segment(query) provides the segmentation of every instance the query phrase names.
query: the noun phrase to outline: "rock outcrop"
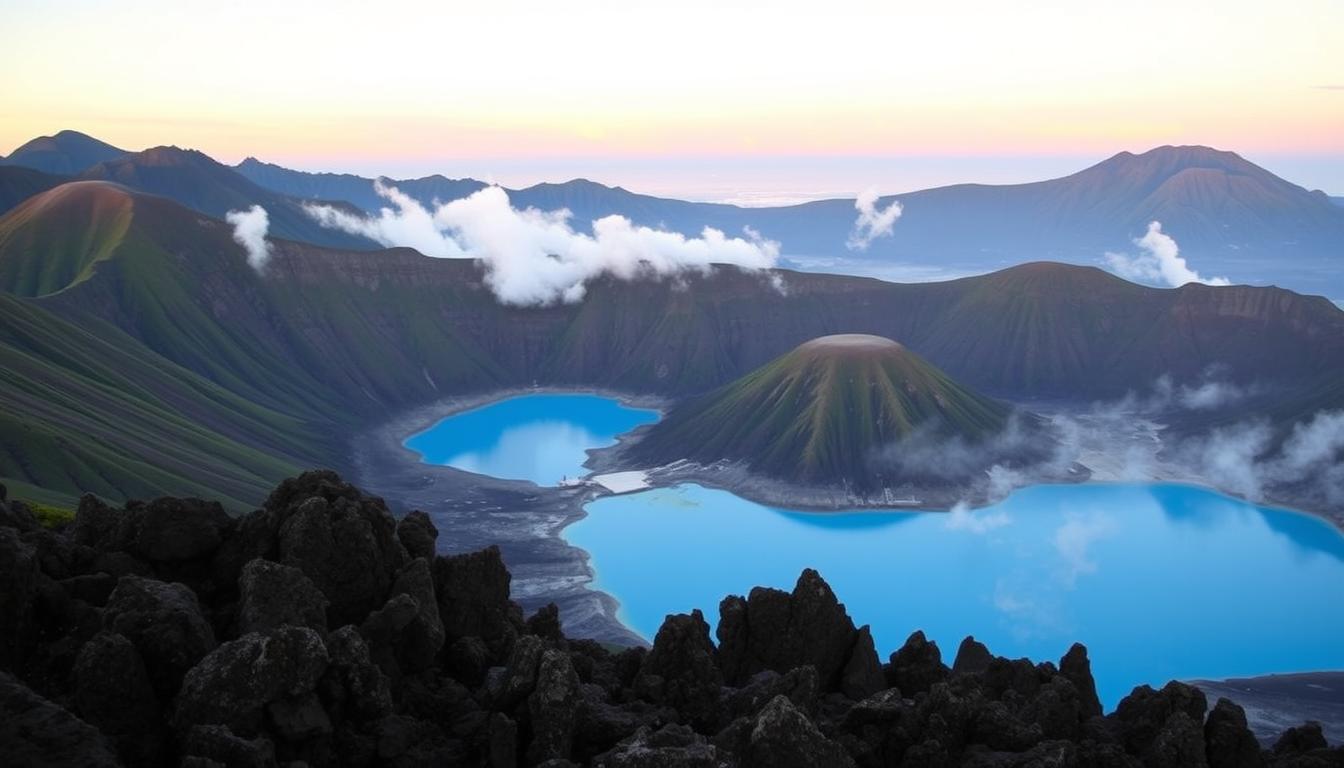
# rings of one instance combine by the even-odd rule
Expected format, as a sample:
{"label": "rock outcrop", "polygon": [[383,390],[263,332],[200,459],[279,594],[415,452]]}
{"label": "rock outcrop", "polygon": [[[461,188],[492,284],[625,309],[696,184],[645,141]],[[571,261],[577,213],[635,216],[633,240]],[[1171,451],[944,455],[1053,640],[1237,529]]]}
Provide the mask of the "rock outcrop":
{"label": "rock outcrop", "polygon": [[324,471],[283,482],[260,510],[229,520],[207,501],[165,499],[115,509],[87,496],[66,531],[38,527],[16,502],[0,499],[0,614],[5,630],[0,657],[0,761],[7,766],[573,766],[696,768],[777,768],[793,766],[1212,766],[1344,766],[1344,750],[1329,748],[1314,723],[1289,730],[1271,750],[1260,749],[1237,705],[1221,699],[1207,715],[1204,694],[1184,684],[1138,688],[1109,715],[1102,714],[1086,650],[1077,644],[1056,664],[999,658],[969,637],[949,670],[935,644],[916,631],[883,665],[868,627],[857,627],[819,573],[804,570],[792,592],[762,589],[721,602],[716,644],[700,611],[668,617],[650,647],[615,652],[588,640],[565,638],[554,606],[525,619],[509,595],[510,577],[497,548],[449,558],[433,554],[437,531],[426,515],[411,514],[398,523],[383,504]]}

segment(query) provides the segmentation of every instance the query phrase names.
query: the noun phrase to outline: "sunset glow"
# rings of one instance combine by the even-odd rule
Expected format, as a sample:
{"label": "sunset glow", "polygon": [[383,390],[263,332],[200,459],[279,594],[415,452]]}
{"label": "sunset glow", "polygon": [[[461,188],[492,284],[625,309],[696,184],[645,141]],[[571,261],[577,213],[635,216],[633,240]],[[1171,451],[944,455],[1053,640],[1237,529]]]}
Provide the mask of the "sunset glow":
{"label": "sunset glow", "polygon": [[322,2],[205,4],[161,2],[51,4],[10,0],[0,13],[10,34],[0,56],[5,71],[23,73],[0,84],[0,152],[35,136],[73,127],[130,149],[170,142],[198,147],[227,162],[252,154],[298,167],[406,173],[453,172],[456,164],[489,160],[505,170],[520,161],[575,157],[630,158],[980,156],[1095,156],[1171,143],[1207,144],[1246,153],[1344,155],[1344,4],[1322,0],[1291,3],[1270,13],[1255,2],[1111,3],[802,3],[692,2],[676,9],[629,2],[356,3]]}

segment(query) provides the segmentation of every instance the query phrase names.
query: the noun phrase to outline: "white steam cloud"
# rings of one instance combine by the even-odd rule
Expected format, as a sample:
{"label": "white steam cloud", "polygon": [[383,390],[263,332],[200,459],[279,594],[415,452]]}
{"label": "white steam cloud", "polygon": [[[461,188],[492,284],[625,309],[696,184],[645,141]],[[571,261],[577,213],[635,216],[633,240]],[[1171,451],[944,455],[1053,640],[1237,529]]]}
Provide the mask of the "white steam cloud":
{"label": "white steam cloud", "polygon": [[903,209],[899,201],[893,201],[886,207],[881,209],[877,208],[878,194],[876,189],[870,187],[857,196],[855,206],[858,214],[846,244],[849,249],[861,251],[866,250],[874,239],[892,235],[895,222],[900,218]]}
{"label": "white steam cloud", "polygon": [[432,212],[397,189],[379,182],[374,187],[390,204],[375,217],[363,218],[323,205],[307,204],[304,209],[321,225],[368,237],[386,246],[408,246],[435,258],[479,258],[485,266],[487,284],[501,302],[522,307],[581,301],[589,281],[605,274],[625,280],[643,276],[664,276],[708,271],[713,263],[726,263],[753,270],[771,268],[778,259],[780,245],[749,229],[739,238],[706,226],[699,238],[688,238],[678,233],[637,226],[623,216],[611,215],[592,222],[593,235],[575,231],[570,225],[570,212],[513,208],[504,189],[489,186],[461,199],[437,205]]}
{"label": "white steam cloud", "polygon": [[1159,221],[1151,221],[1144,237],[1135,239],[1134,243],[1142,249],[1143,253],[1136,255],[1107,252],[1105,258],[1115,273],[1126,279],[1137,282],[1177,287],[1193,282],[1216,286],[1231,285],[1225,277],[1202,278],[1196,271],[1189,267],[1184,257],[1180,256],[1178,246],[1174,239],[1163,232]]}
{"label": "white steam cloud", "polygon": [[253,205],[250,209],[229,211],[226,215],[226,221],[234,226],[233,239],[245,249],[249,265],[258,272],[263,272],[272,254],[271,245],[266,241],[269,225],[268,212],[259,205]]}

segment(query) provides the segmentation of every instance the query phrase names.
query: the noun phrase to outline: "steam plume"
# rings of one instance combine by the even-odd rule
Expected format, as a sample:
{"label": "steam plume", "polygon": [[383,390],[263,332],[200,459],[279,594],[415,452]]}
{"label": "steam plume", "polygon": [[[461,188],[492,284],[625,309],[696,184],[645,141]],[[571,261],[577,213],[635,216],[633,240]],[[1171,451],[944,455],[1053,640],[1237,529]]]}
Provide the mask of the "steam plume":
{"label": "steam plume", "polygon": [[891,235],[895,222],[900,218],[903,209],[899,201],[893,201],[886,207],[881,209],[877,208],[878,196],[876,189],[871,187],[860,193],[854,202],[858,215],[846,244],[850,250],[865,251],[874,239]]}
{"label": "steam plume", "polygon": [[250,209],[230,211],[226,214],[226,221],[234,226],[233,239],[245,249],[249,265],[259,273],[263,271],[271,256],[271,245],[266,241],[269,225],[268,212],[259,205],[253,205]]}
{"label": "steam plume", "polygon": [[1203,278],[1187,264],[1185,258],[1179,255],[1179,248],[1175,240],[1163,232],[1159,221],[1151,221],[1144,237],[1135,239],[1134,243],[1144,252],[1135,256],[1107,251],[1105,258],[1115,273],[1130,281],[1178,287],[1193,282],[1217,286],[1225,286],[1231,283],[1224,277]]}

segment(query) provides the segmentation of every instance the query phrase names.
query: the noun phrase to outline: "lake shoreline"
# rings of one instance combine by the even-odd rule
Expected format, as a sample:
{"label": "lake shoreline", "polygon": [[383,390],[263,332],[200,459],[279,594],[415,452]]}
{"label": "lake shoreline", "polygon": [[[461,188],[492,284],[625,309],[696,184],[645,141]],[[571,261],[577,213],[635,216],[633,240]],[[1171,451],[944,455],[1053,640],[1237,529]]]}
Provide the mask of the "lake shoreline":
{"label": "lake shoreline", "polygon": [[[588,394],[610,398],[627,406],[665,413],[671,399],[598,388],[558,387],[516,387],[454,396],[409,410],[359,434],[351,443],[352,468],[360,486],[385,498],[399,513],[420,508],[441,524],[440,551],[444,554],[461,553],[498,543],[514,575],[516,599],[530,612],[556,601],[568,632],[619,645],[647,645],[647,641],[619,620],[620,602],[613,596],[591,587],[596,577],[590,554],[566,541],[563,530],[588,515],[584,507],[595,499],[616,495],[590,482],[548,488],[523,480],[506,480],[423,462],[420,455],[404,443],[447,418],[515,397],[538,394]],[[940,512],[964,502],[972,509],[987,506],[1005,498],[946,491],[940,499],[925,491],[917,503],[855,504],[853,499],[838,497],[834,490],[790,487],[736,468],[687,466],[645,470],[649,488],[670,488],[687,482],[724,490],[756,503],[812,514],[843,512]],[[621,461],[622,452],[647,426],[617,436],[614,445],[588,450],[586,477],[632,469]],[[1325,520],[1344,531],[1344,519],[1271,501],[1277,509]],[[1194,477],[1152,480],[1192,485],[1233,496]],[[1089,470],[1087,476],[1069,483],[1104,483],[1114,480],[1097,478]]]}

